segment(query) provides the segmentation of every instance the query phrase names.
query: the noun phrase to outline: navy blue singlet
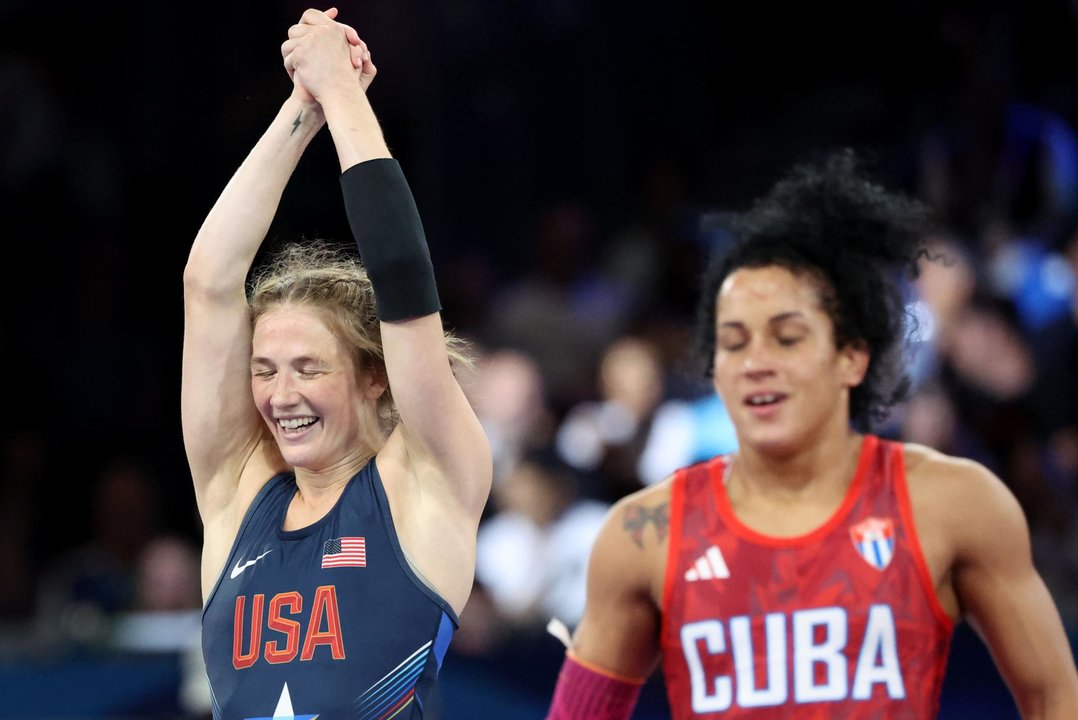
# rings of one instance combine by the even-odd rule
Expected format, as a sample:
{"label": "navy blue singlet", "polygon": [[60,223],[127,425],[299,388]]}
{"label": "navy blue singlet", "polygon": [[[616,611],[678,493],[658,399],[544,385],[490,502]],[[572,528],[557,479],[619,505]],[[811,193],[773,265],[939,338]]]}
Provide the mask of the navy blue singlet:
{"label": "navy blue singlet", "polygon": [[297,531],[283,531],[286,511],[297,489],[293,474],[277,475],[262,489],[247,512],[225,568],[203,611],[203,650],[211,686],[214,720],[248,720],[286,717],[301,720],[408,720],[437,717],[435,687],[438,671],[458,620],[453,610],[410,569],[398,541],[379,474],[373,460],[351,479],[334,508],[317,523]]}

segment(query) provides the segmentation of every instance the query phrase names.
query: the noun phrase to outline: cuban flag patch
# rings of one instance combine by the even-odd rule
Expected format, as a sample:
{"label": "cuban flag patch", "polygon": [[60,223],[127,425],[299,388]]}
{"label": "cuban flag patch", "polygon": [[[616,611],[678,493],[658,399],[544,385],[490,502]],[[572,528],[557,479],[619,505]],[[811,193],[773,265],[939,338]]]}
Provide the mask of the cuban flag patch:
{"label": "cuban flag patch", "polygon": [[850,534],[853,545],[857,551],[868,564],[880,571],[884,570],[890,562],[894,554],[895,540],[894,525],[892,520],[888,518],[868,517],[867,519],[850,527]]}

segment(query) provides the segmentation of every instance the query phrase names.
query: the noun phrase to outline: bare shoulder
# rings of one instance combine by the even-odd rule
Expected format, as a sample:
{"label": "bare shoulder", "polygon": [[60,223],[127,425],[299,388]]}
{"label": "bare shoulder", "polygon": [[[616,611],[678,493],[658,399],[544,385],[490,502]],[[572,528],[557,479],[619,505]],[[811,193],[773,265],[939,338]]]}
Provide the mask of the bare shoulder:
{"label": "bare shoulder", "polygon": [[592,552],[588,573],[602,584],[619,586],[628,591],[646,594],[658,604],[662,593],[662,579],[664,575],[670,528],[670,505],[672,481],[668,478],[660,483],[636,492],[621,499],[610,510]]}
{"label": "bare shoulder", "polygon": [[1023,513],[1015,497],[1000,479],[984,466],[974,461],[947,455],[927,447],[914,444],[905,444],[906,473],[911,502],[918,514],[929,515],[935,523],[942,525],[959,546],[988,539],[1015,539],[1015,535],[1028,536]]}
{"label": "bare shoulder", "polygon": [[904,447],[906,474],[911,493],[928,496],[941,501],[967,501],[977,504],[1003,501],[1007,498],[1013,499],[1009,490],[994,474],[982,465],[972,460],[948,455],[922,445],[907,443]]}
{"label": "bare shoulder", "polygon": [[593,547],[588,567],[587,600],[584,616],[574,636],[573,649],[579,658],[625,677],[644,678],[651,672],[659,656],[658,640],[661,626],[660,612],[663,574],[665,567],[665,550],[668,545],[671,484],[670,479],[622,498],[612,507]]}
{"label": "bare shoulder", "polygon": [[651,547],[660,546],[665,547],[669,531],[672,478],[668,478],[663,481],[622,498],[612,509],[611,518],[636,547],[642,550]]}

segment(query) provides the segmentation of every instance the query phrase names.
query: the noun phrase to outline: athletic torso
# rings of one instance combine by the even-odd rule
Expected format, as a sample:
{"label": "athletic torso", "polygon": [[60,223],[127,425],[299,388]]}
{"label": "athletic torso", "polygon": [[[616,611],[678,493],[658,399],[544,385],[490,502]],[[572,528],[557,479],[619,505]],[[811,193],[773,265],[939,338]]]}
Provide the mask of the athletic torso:
{"label": "athletic torso", "polygon": [[203,650],[211,685],[215,720],[279,717],[363,720],[392,717],[399,720],[438,717],[433,690],[441,662],[457,622],[454,611],[413,572],[401,550],[378,469],[372,460],[351,479],[334,508],[312,525],[291,532],[281,529],[297,487],[291,473],[274,477],[259,493],[246,514],[222,574],[207,601],[203,618]]}
{"label": "athletic torso", "polygon": [[856,473],[838,510],[806,536],[776,538],[757,533],[737,519],[727,495],[725,459],[719,458],[679,471],[670,485],[670,534],[662,596],[663,620],[661,638],[664,672],[674,718],[830,718],[934,718],[953,623],[936,597],[936,583],[925,559],[914,527],[901,446],[865,436]]}

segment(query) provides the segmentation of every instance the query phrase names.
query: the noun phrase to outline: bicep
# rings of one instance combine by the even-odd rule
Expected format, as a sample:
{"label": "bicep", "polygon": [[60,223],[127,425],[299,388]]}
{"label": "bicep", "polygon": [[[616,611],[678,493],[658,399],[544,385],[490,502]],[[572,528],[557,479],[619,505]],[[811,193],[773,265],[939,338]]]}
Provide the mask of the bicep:
{"label": "bicep", "polygon": [[491,454],[485,433],[452,371],[439,314],[398,322],[382,322],[381,330],[387,373],[395,405],[401,419],[402,434],[417,475],[439,479],[446,484],[445,489],[465,506],[474,510],[477,518],[486,501],[491,479]]}
{"label": "bicep", "polygon": [[632,543],[622,529],[615,525],[615,511],[609,517],[593,549],[588,567],[587,598],[584,616],[573,637],[573,653],[582,660],[627,678],[645,678],[654,670],[659,658],[660,613],[651,596],[643,551]]}
{"label": "bicep", "polygon": [[181,399],[181,415],[184,443],[202,518],[221,510],[230,502],[238,485],[243,468],[252,455],[261,437],[261,421],[251,397],[249,364],[251,332],[247,305],[241,294],[230,302],[189,297],[185,298],[185,325],[182,366]]}
{"label": "bicep", "polygon": [[1033,566],[1028,529],[1020,507],[1008,490],[995,477],[980,479],[981,488],[976,501],[978,521],[965,536],[956,559],[955,585],[964,613],[987,644],[1000,671],[1026,716],[1038,714],[1037,709],[1047,709],[1063,701],[1072,713],[1078,711],[1078,684],[1073,659],[1058,612],[1046,587]]}

